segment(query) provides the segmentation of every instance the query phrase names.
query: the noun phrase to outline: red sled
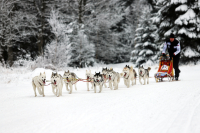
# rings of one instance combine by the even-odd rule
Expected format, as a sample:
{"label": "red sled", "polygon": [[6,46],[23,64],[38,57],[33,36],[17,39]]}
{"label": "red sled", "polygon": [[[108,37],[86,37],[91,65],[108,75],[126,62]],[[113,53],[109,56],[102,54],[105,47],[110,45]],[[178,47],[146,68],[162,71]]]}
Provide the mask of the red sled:
{"label": "red sled", "polygon": [[170,82],[175,79],[174,78],[173,61],[173,57],[171,61],[169,56],[164,56],[166,57],[161,56],[160,59],[159,63],[159,67],[158,72],[154,74],[154,75],[156,82],[163,81],[163,78],[168,78],[169,82]]}

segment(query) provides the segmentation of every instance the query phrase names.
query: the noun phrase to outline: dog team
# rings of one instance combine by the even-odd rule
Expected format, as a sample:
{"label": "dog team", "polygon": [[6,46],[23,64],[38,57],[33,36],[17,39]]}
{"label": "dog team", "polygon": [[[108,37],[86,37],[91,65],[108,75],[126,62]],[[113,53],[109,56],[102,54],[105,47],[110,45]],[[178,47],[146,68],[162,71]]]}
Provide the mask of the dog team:
{"label": "dog team", "polygon": [[[96,92],[97,85],[99,88],[99,93],[101,93],[103,87],[103,85],[106,89],[107,87],[106,83],[108,83],[111,90],[113,89],[116,90],[118,89],[118,85],[120,81],[120,77],[124,79],[124,83],[128,89],[132,84],[132,86],[136,84],[137,73],[136,72],[133,68],[132,66],[126,65],[123,69],[123,73],[114,72],[113,68],[107,69],[109,68],[104,68],[102,69],[102,73],[98,73],[92,74],[90,69],[88,72],[86,69],[86,75],[87,89],[89,92],[89,84],[91,84],[91,89],[94,89],[95,94]],[[65,71],[63,76],[57,73],[52,72],[51,76],[51,80],[48,82],[51,82],[52,90],[53,94],[58,97],[62,96],[62,92],[63,84],[65,84],[67,92],[68,90],[70,95],[71,94],[73,89],[73,84],[75,88],[76,91],[77,89],[76,84],[79,80],[77,78],[76,74],[68,70],[67,72]],[[36,91],[36,87],[40,95],[45,96],[44,93],[44,87],[47,81],[45,71],[44,73],[40,73],[40,75],[39,76],[35,76],[32,80],[32,84],[35,96],[36,97],[37,96]],[[146,80],[148,85],[149,83],[149,72],[151,69],[149,66],[148,69],[144,69],[143,66],[139,66],[138,72],[139,74],[139,81],[142,85],[141,79],[145,80],[144,81],[144,85],[146,85]]]}

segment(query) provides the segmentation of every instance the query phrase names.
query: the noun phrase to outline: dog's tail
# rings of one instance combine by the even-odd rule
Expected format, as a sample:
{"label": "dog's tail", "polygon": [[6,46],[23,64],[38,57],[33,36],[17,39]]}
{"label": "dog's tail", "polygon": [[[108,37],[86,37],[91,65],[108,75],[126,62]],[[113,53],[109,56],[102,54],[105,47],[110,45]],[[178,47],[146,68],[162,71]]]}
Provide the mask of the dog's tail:
{"label": "dog's tail", "polygon": [[32,80],[32,84],[33,88],[36,88],[36,86],[33,79]]}
{"label": "dog's tail", "polygon": [[130,70],[133,71],[133,66],[132,67],[131,65]]}
{"label": "dog's tail", "polygon": [[137,78],[137,73],[133,68],[134,77]]}
{"label": "dog's tail", "polygon": [[120,78],[124,77],[123,76],[123,73],[120,73]]}
{"label": "dog's tail", "polygon": [[151,67],[148,67],[148,73],[151,69]]}

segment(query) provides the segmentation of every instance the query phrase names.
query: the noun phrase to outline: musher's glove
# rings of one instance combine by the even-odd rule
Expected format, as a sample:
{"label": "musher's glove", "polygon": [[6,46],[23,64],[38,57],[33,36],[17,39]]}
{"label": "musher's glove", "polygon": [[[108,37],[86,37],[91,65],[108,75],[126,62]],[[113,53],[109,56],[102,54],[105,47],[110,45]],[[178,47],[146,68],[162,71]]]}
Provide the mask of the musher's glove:
{"label": "musher's glove", "polygon": [[162,53],[163,57],[165,57],[167,55],[164,53]]}

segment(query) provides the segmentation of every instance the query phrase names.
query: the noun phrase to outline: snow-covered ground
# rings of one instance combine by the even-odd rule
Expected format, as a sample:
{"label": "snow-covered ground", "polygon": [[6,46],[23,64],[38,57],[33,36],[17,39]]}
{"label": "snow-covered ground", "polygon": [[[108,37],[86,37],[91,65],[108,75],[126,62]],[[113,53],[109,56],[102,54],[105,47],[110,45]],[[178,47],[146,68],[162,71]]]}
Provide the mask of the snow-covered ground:
{"label": "snow-covered ground", "polygon": [[[86,83],[78,82],[77,86],[78,90],[77,91],[73,90],[72,94],[68,94],[64,85],[63,92],[63,96],[59,97],[54,96],[51,90],[51,86],[45,87],[45,97],[40,96],[37,91],[38,96],[34,98],[34,93],[32,88],[31,81],[32,77],[44,71],[47,73],[47,79],[50,79],[51,70],[37,69],[33,72],[28,70],[20,69],[6,70],[8,69],[0,69],[1,74],[0,81],[0,132],[3,133],[53,133],[133,133],[200,133],[200,86],[199,77],[200,69],[200,65],[192,66],[187,66],[181,66],[180,81],[175,82],[170,82],[166,81],[161,83],[156,83],[154,79],[155,78],[150,78],[150,85],[141,85],[137,79],[137,85],[135,85],[127,89],[123,83],[123,79],[120,80],[119,90],[111,90],[108,88],[103,88],[102,93],[94,93],[93,89],[88,92],[86,87]],[[108,67],[113,67],[116,71],[121,72],[125,63],[121,64],[113,65],[108,65]],[[85,78],[85,69],[73,70],[81,78]],[[157,70],[158,65],[155,65],[150,72],[150,76],[152,77]],[[93,73],[100,71],[102,66],[91,68]],[[63,73],[63,70],[58,73]]]}

